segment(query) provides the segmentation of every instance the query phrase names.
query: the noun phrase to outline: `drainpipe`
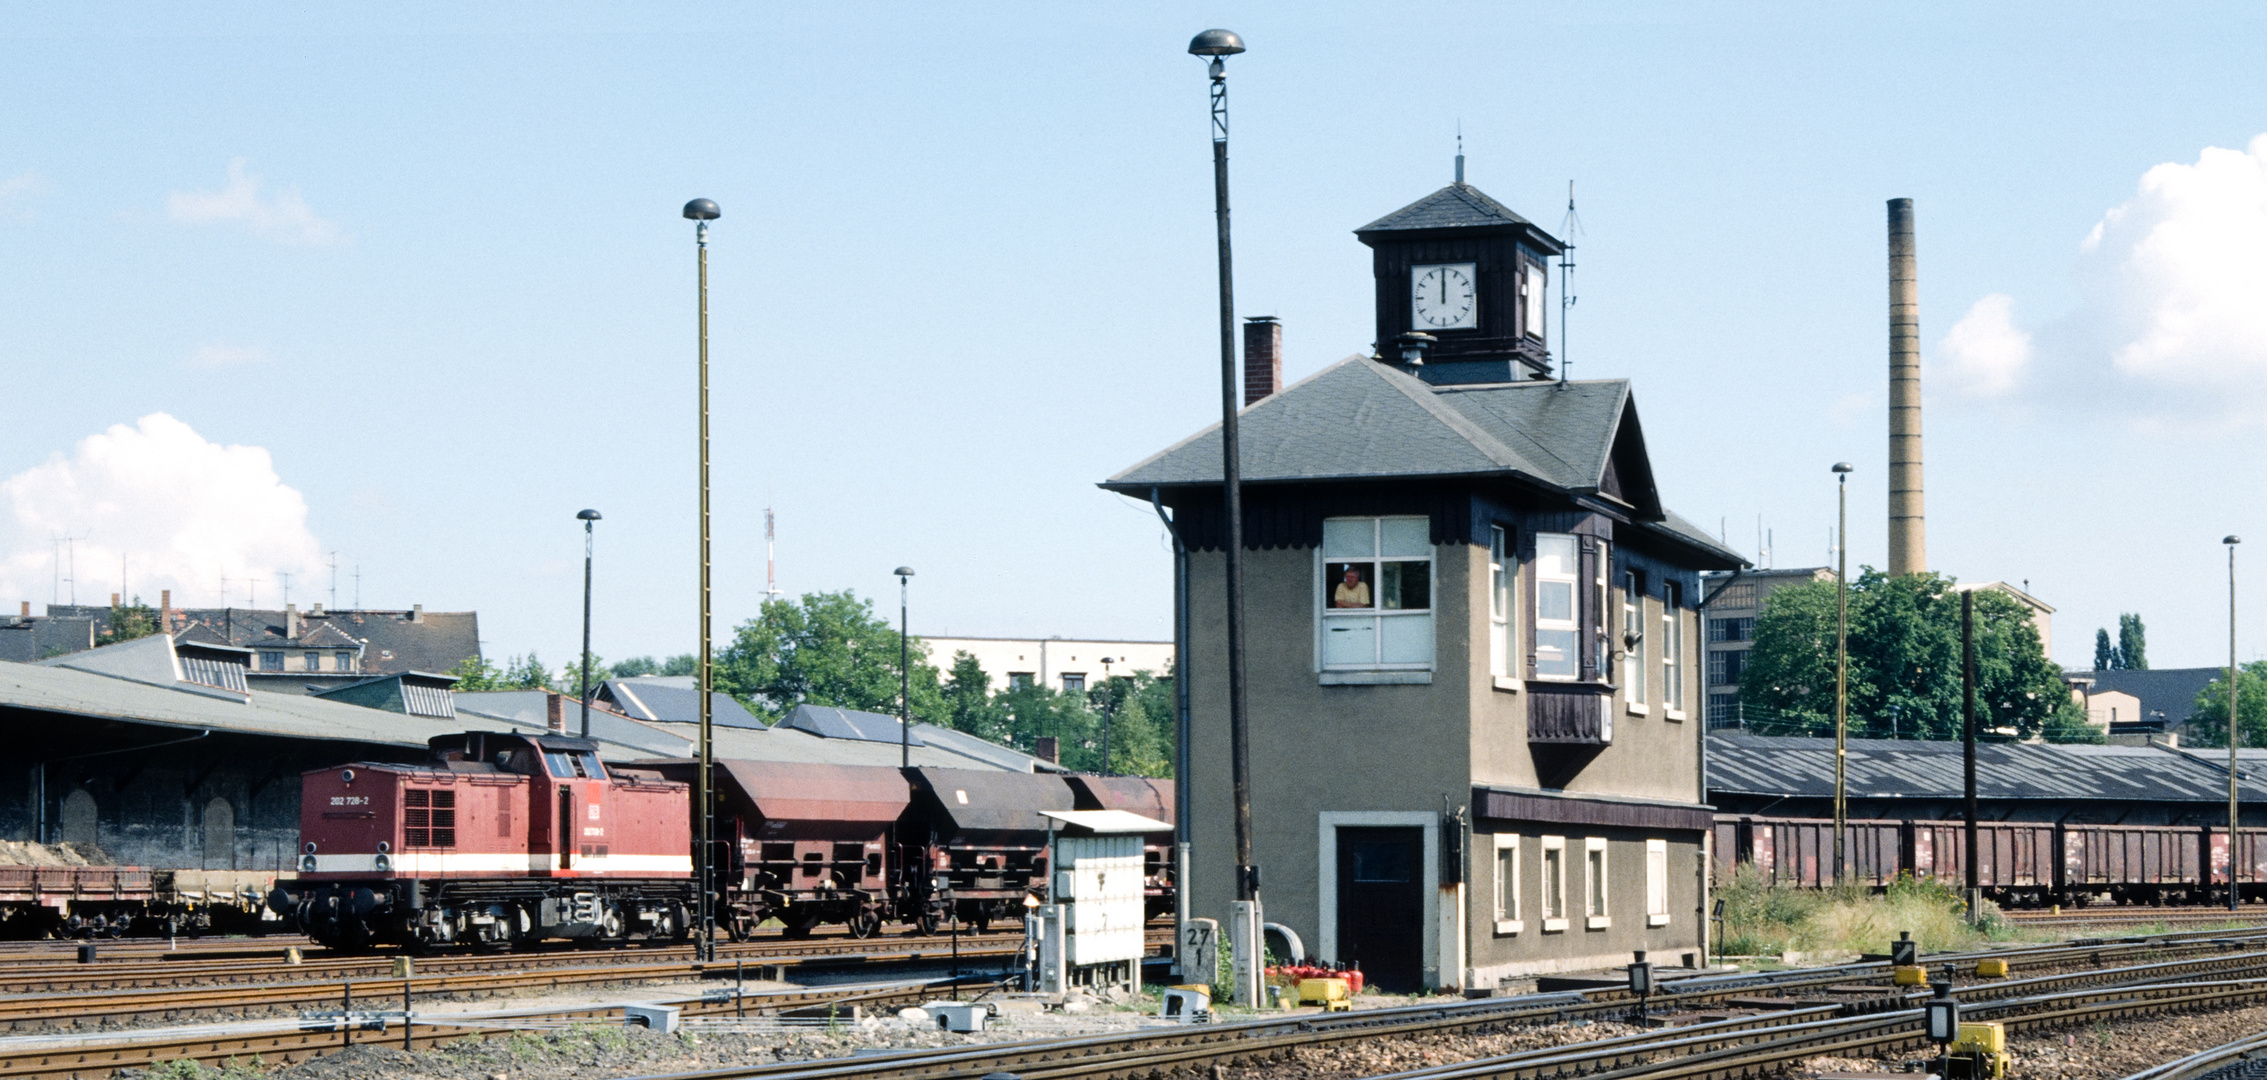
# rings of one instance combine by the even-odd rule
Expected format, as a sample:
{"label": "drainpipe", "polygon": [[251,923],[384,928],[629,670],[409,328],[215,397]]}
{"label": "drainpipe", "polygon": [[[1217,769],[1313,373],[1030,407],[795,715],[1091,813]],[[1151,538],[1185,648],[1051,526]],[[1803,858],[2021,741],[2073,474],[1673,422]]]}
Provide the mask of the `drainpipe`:
{"label": "drainpipe", "polygon": [[[1175,556],[1174,663],[1176,708],[1175,727],[1175,970],[1187,979],[1191,973],[1180,970],[1180,960],[1184,952],[1190,907],[1190,834],[1191,796],[1189,770],[1191,764],[1189,675],[1186,660],[1189,615],[1187,599],[1188,587],[1187,551],[1174,521],[1163,509],[1157,487],[1150,490],[1151,505],[1173,539]],[[1209,978],[1214,973],[1201,973]]]}
{"label": "drainpipe", "polygon": [[47,843],[46,787],[47,767],[53,763],[70,761],[177,745],[202,739],[211,734],[211,729],[202,729],[195,736],[138,746],[50,758],[35,763],[32,770],[34,810],[34,841],[40,843]]}
{"label": "drainpipe", "polygon": [[[1714,591],[1705,595],[1696,607],[1697,655],[1700,662],[1695,673],[1702,682],[1701,707],[1702,723],[1699,727],[1699,785],[1698,802],[1707,806],[1708,752],[1707,748],[1708,728],[1707,688],[1705,677],[1707,649],[1706,610],[1743,576],[1747,566],[1741,565],[1734,568],[1732,576]],[[1709,955],[1711,926],[1710,920],[1711,896],[1706,884],[1716,856],[1710,849],[1714,841],[1714,831],[1712,827],[1703,834],[1703,864],[1701,875],[1700,902],[1696,920],[1701,932],[1700,951],[1702,957]]]}

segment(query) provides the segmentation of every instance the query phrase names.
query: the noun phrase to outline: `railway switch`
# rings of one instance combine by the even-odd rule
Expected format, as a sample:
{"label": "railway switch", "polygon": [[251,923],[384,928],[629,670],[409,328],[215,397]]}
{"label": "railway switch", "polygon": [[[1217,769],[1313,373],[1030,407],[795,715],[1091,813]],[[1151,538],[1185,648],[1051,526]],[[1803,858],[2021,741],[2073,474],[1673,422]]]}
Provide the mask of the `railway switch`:
{"label": "railway switch", "polygon": [[1893,984],[1902,987],[1924,987],[1930,985],[1926,969],[1918,965],[1900,965],[1893,968]]}
{"label": "railway switch", "polygon": [[1959,1002],[1951,997],[1950,979],[1948,977],[1935,986],[1934,994],[1926,1003],[1924,1011],[1924,1030],[1927,1038],[1938,1045],[1940,1053],[1940,1065],[1939,1076],[1946,1080],[1950,1080],[1951,1057],[1949,1048],[1960,1035]]}
{"label": "railway switch", "polygon": [[1918,965],[1918,943],[1912,940],[1910,931],[1901,931],[1899,939],[1891,943],[1890,955],[1892,964],[1899,967],[1909,967]]}
{"label": "railway switch", "polygon": [[2004,1026],[1999,1022],[1966,1022],[1958,1024],[1958,1037],[1951,1045],[1948,1058],[1946,1080],[2003,1080],[2011,1059],[2005,1050]]}
{"label": "railway switch", "polygon": [[1978,961],[1975,972],[1978,977],[2003,978],[2009,976],[2009,962],[2003,958],[1986,958]]}
{"label": "railway switch", "polygon": [[1349,1011],[1351,1007],[1351,992],[1349,980],[1342,978],[1307,978],[1299,980],[1297,988],[1300,1003],[1306,1005],[1320,1005],[1325,1012]]}

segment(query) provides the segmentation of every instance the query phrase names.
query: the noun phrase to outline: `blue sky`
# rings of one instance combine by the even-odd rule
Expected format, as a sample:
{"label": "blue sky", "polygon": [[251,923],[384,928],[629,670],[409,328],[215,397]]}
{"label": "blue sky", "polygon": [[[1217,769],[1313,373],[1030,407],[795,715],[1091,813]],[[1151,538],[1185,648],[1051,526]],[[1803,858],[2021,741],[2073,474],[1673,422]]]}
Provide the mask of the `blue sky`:
{"label": "blue sky", "polygon": [[1349,230],[1446,184],[1460,124],[1474,185],[1552,228],[1575,179],[1584,219],[1571,350],[1576,376],[1633,378],[1666,500],[1752,552],[1760,514],[1786,567],[1824,562],[1833,510],[1829,463],[1852,460],[1853,560],[1883,561],[1885,351],[1883,201],[1919,202],[1931,566],[1964,578],[2024,581],[2056,607],[2056,657],[2083,663],[2094,627],[2142,612],[2159,667],[2225,660],[2224,533],[2267,539],[2258,426],[2267,337],[2250,285],[2267,286],[2267,199],[2259,19],[2200,5],[1724,5],[1314,5],[1103,5],[391,6],[381,10],[251,4],[10,6],[0,54],[0,353],[10,404],[0,454],[0,601],[50,599],[55,536],[79,535],[79,598],[161,583],[192,604],[260,599],[328,600],[328,553],[366,605],[480,610],[489,652],[574,653],[580,600],[578,508],[602,509],[596,649],[606,657],[682,651],[693,643],[692,241],[676,208],[695,195],[723,204],[712,247],[719,635],[753,611],[763,589],[762,507],[778,510],[780,586],[889,597],[897,564],[917,567],[914,627],[934,634],[1166,636],[1170,561],[1150,512],[1091,486],[1216,415],[1205,81],[1184,42],[1213,24],[1242,32],[1253,51],[1232,61],[1238,308],[1282,318],[1292,378],[1366,347],[1373,333],[1368,258]]}

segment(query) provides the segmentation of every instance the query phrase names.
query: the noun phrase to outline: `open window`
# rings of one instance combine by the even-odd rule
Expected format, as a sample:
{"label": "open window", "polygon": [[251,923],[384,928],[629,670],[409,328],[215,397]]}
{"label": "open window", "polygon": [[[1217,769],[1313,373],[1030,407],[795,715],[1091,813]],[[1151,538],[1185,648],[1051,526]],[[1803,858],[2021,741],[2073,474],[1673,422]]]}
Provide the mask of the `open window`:
{"label": "open window", "polygon": [[1431,669],[1434,654],[1433,599],[1433,554],[1428,517],[1326,518],[1318,560],[1317,598],[1321,613],[1318,649],[1322,670]]}
{"label": "open window", "polygon": [[1519,651],[1515,626],[1517,566],[1510,531],[1502,526],[1491,527],[1489,603],[1489,662],[1491,676],[1497,689],[1516,689],[1521,672],[1517,659]]}

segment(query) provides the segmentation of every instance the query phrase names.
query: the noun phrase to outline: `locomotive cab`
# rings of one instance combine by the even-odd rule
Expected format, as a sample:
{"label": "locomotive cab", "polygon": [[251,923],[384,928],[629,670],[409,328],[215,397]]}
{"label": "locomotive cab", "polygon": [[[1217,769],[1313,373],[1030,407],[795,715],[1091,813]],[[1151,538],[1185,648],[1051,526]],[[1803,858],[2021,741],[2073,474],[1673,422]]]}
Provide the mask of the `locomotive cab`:
{"label": "locomotive cab", "polygon": [[304,773],[299,880],[280,886],[269,905],[322,944],[347,948],[387,942],[423,946],[465,941],[496,945],[520,944],[546,937],[681,939],[689,929],[685,911],[691,895],[691,861],[683,840],[690,826],[686,786],[647,774],[610,772],[589,740],[544,734],[469,732],[433,738],[430,760],[418,765],[363,763]]}

